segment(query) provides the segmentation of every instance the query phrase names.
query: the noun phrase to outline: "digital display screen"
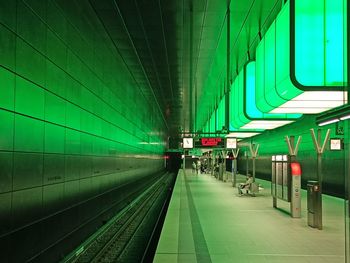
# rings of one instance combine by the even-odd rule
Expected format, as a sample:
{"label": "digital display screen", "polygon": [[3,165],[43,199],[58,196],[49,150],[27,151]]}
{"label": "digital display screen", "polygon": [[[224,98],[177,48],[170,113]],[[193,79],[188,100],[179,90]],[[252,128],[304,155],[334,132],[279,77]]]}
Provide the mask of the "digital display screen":
{"label": "digital display screen", "polygon": [[224,143],[224,139],[222,138],[200,138],[194,141],[194,147],[199,148],[223,148],[225,147]]}

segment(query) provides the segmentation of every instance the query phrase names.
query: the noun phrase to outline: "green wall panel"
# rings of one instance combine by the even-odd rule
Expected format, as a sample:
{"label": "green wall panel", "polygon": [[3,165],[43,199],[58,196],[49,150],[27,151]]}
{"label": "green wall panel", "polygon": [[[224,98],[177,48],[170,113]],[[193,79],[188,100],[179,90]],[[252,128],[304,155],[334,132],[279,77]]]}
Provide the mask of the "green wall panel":
{"label": "green wall panel", "polygon": [[0,121],[1,125],[0,134],[0,150],[12,151],[13,149],[14,128],[14,114],[10,112],[2,110],[0,110]]}
{"label": "green wall panel", "polygon": [[13,30],[17,29],[16,28],[16,21],[17,19],[16,14],[16,10],[17,2],[15,1],[1,1],[0,4],[0,19],[1,23],[2,23]]}
{"label": "green wall panel", "polygon": [[55,125],[47,123],[45,123],[45,132],[44,151],[47,153],[59,153],[64,154],[65,152],[65,136],[66,132],[64,127],[62,127]]}
{"label": "green wall panel", "polygon": [[61,98],[54,95],[52,93],[46,92],[45,95],[45,120],[48,121],[58,124],[65,125],[66,119],[66,101]]}
{"label": "green wall panel", "polygon": [[14,110],[14,101],[15,93],[14,95],[15,81],[15,75],[7,70],[1,67],[0,68],[0,80],[1,78],[0,89],[1,93],[0,100],[0,108],[2,108],[10,110]]}
{"label": "green wall panel", "polygon": [[27,42],[18,37],[16,39],[16,72],[20,75],[32,81],[38,85],[43,86],[45,85],[45,76],[46,62],[45,57],[41,54]]}
{"label": "green wall panel", "polygon": [[19,115],[15,115],[15,151],[41,152],[43,152],[44,146],[44,122],[23,116]]}
{"label": "green wall panel", "polygon": [[16,86],[15,107],[15,111],[33,117],[41,119],[44,119],[44,112],[45,94],[43,90],[32,83],[21,78],[17,77],[16,80]]}
{"label": "green wall panel", "polygon": [[15,68],[15,45],[16,41],[15,40],[16,38],[14,34],[8,29],[4,26],[0,24],[0,44],[1,42],[0,49],[0,57],[2,58],[0,62],[1,65],[12,70],[16,69]]}

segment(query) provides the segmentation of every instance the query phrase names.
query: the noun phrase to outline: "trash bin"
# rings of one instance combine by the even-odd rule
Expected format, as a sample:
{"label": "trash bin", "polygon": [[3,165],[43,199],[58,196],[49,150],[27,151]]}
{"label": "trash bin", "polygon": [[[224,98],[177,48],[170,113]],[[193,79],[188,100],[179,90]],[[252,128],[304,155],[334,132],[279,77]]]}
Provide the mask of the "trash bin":
{"label": "trash bin", "polygon": [[320,205],[321,199],[320,186],[318,181],[308,181],[307,184],[307,200],[308,220],[308,225],[315,228],[320,228],[322,220],[321,215],[322,217],[322,211],[320,211]]}

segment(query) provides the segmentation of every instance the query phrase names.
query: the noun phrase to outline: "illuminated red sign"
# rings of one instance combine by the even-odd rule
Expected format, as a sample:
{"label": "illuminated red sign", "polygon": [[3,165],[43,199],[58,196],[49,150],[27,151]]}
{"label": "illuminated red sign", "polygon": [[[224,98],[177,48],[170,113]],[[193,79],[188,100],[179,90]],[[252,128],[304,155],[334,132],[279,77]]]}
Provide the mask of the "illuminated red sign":
{"label": "illuminated red sign", "polygon": [[223,140],[220,138],[201,138],[201,145],[204,146],[216,146]]}
{"label": "illuminated red sign", "polygon": [[300,163],[294,162],[292,163],[291,164],[291,170],[292,176],[301,176],[301,170]]}

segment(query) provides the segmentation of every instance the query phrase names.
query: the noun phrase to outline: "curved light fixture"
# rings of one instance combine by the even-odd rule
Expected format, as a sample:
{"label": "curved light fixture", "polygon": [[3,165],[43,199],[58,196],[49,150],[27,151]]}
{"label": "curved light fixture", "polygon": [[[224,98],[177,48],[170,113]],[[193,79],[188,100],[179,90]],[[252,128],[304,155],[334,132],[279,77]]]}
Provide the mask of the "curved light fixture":
{"label": "curved light fixture", "polygon": [[346,7],[343,0],[321,0],[317,1],[311,0],[290,0],[284,6],[268,30],[256,49],[257,91],[257,107],[262,111],[268,113],[319,113],[347,103],[347,94],[346,90],[347,82],[346,70],[347,66],[346,49],[347,32],[346,27]]}
{"label": "curved light fixture", "polygon": [[239,73],[232,85],[230,95],[230,123],[234,128],[242,130],[260,130],[273,129],[290,123],[301,117],[301,114],[273,114],[265,113],[259,110],[256,105],[256,77],[255,62],[251,61],[245,65],[245,66]]}

